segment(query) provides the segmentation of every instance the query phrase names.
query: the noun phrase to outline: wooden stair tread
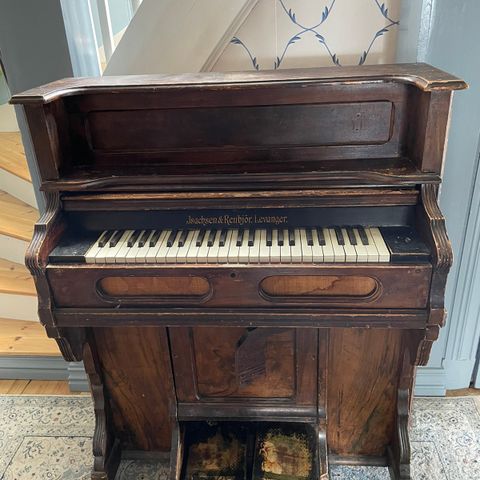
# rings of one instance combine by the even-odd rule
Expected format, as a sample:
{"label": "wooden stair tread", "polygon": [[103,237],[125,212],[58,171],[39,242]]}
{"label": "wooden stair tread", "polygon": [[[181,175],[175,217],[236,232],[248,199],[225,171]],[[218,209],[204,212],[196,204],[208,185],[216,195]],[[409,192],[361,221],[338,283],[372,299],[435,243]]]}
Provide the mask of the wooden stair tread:
{"label": "wooden stair tread", "polygon": [[0,356],[61,356],[56,342],[52,339],[48,338],[44,328],[40,323],[34,322],[4,319],[0,319]]}
{"label": "wooden stair tread", "polygon": [[30,241],[32,237],[34,225],[39,216],[38,210],[31,206],[15,198],[4,191],[0,191],[0,234],[2,234],[26,241]]}
{"label": "wooden stair tread", "polygon": [[0,259],[0,293],[5,293],[36,296],[36,292],[33,279],[25,266],[17,263],[11,262],[5,259]]}
{"label": "wooden stair tread", "polygon": [[1,168],[31,183],[31,179],[27,164],[23,146],[20,133],[18,132],[0,132],[0,168]]}

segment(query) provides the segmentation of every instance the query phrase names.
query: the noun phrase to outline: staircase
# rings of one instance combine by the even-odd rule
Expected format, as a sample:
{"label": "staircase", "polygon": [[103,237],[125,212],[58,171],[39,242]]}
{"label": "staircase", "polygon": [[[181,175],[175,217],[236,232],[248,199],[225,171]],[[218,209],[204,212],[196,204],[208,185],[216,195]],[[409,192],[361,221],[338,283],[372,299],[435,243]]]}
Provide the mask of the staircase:
{"label": "staircase", "polygon": [[[43,326],[38,322],[36,293],[33,280],[24,264],[25,251],[32,236],[34,223],[38,218],[39,214],[20,136],[19,132],[0,132],[0,363],[7,358],[11,362],[16,357],[23,357],[16,362],[20,364],[30,357],[39,358],[60,356],[56,343],[46,336]],[[6,368],[5,363],[0,368],[0,378],[2,378],[2,371]]]}

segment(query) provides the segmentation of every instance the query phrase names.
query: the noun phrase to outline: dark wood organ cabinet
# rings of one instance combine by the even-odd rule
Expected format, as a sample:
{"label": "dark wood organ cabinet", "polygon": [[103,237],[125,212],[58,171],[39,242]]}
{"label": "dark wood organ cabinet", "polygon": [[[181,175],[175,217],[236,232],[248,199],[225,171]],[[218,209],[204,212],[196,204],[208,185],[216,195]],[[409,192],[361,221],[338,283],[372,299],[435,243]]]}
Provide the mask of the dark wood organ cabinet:
{"label": "dark wood organ cabinet", "polygon": [[96,414],[93,479],[113,479],[122,456],[152,457],[170,461],[171,479],[328,479],[330,464],[388,465],[393,479],[410,479],[408,426],[416,365],[424,365],[444,319],[444,287],[453,256],[437,201],[452,91],[466,87],[462,80],[422,63],[267,72],[117,77],[63,80],[14,96],[12,102],[24,105],[48,207],[37,225],[26,259],[38,290],[40,319],[68,362],[83,360],[90,380]]}

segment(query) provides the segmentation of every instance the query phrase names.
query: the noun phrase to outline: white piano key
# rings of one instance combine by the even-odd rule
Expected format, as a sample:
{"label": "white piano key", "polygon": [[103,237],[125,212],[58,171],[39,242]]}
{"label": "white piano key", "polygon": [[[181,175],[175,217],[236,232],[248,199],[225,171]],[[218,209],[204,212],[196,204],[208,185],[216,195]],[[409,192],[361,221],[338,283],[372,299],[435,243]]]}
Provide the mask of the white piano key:
{"label": "white piano key", "polygon": [[172,231],[173,230],[166,230],[162,241],[156,253],[155,262],[156,263],[166,263],[166,257],[169,251],[169,247],[167,245],[168,239]]}
{"label": "white piano key", "polygon": [[313,246],[311,247],[312,253],[312,261],[315,263],[323,263],[324,261],[324,257],[323,248],[320,244],[318,236],[317,229],[316,228],[312,229]]}
{"label": "white piano key", "polygon": [[369,228],[379,254],[379,262],[390,262],[390,252],[383,238],[379,229],[375,227]]}
{"label": "white piano key", "polygon": [[342,245],[339,245],[338,242],[336,234],[334,229],[333,229],[328,228],[329,232],[334,255],[334,262],[337,263],[344,263],[345,261],[345,251]]}
{"label": "white piano key", "polygon": [[272,230],[272,245],[270,248],[270,263],[280,263],[281,261],[281,252],[280,247],[278,244],[278,231],[279,230],[276,229]]}
{"label": "white piano key", "polygon": [[178,246],[178,242],[182,232],[180,229],[175,236],[172,246],[169,249],[165,257],[166,264],[167,263],[177,263],[177,254],[180,247]]}
{"label": "white piano key", "polygon": [[133,230],[127,230],[126,233],[129,233],[128,234],[125,240],[121,246],[121,247],[115,256],[114,261],[114,263],[124,264],[125,262],[126,255],[127,255],[131,247],[128,246],[128,240],[133,232]]}
{"label": "white piano key", "polygon": [[324,228],[322,229],[325,241],[325,245],[322,246],[323,252],[324,262],[334,262],[335,260],[335,253],[333,247],[330,231],[328,228]]}
{"label": "white piano key", "polygon": [[213,245],[209,248],[207,259],[207,263],[218,263],[218,252],[220,247],[219,243],[221,232],[221,230],[217,230],[213,241]]}
{"label": "white piano key", "polygon": [[125,262],[128,263],[135,263],[136,261],[136,256],[138,252],[139,248],[138,245],[138,241],[142,236],[146,230],[142,230],[137,238],[134,245],[130,248],[125,257]]}
{"label": "white piano key", "polygon": [[369,244],[365,246],[367,251],[368,257],[368,262],[371,263],[378,263],[379,261],[379,254],[372,235],[369,229],[370,228],[365,227],[364,230],[368,239],[369,243]]}
{"label": "white piano key", "polygon": [[266,245],[267,230],[265,229],[260,229],[260,241],[259,258],[259,262],[262,263],[269,263],[270,261],[270,247]]}
{"label": "white piano key", "polygon": [[157,259],[157,255],[158,251],[164,240],[166,241],[167,233],[167,231],[163,230],[160,235],[157,241],[155,246],[149,248],[145,256],[145,262],[148,263],[156,263]]}
{"label": "white piano key", "polygon": [[307,229],[301,229],[299,230],[300,234],[300,238],[302,250],[302,262],[305,263],[312,263],[313,259],[313,247],[310,245],[308,245],[306,230]]}
{"label": "white piano key", "polygon": [[236,245],[238,234],[238,229],[234,229],[233,231],[232,229],[232,235],[228,252],[228,263],[238,263],[239,259],[239,252],[240,248]]}
{"label": "white piano key", "polygon": [[295,245],[290,246],[291,252],[291,262],[294,263],[302,263],[303,258],[302,253],[302,249],[300,232],[299,229],[294,229],[294,233]]}
{"label": "white piano key", "polygon": [[233,231],[232,230],[228,230],[225,240],[225,244],[223,246],[219,247],[217,258],[218,263],[227,263],[229,262],[229,258],[230,244],[232,240],[233,235]]}
{"label": "white piano key", "polygon": [[341,231],[343,235],[344,241],[345,261],[348,262],[357,262],[357,255],[355,249],[355,248],[351,243],[346,229],[341,227]]}
{"label": "white piano key", "polygon": [[200,230],[194,230],[193,236],[191,242],[190,241],[190,246],[186,255],[186,263],[196,263],[197,261],[197,256],[199,248],[201,248],[196,245],[197,238],[200,233]]}
{"label": "white piano key", "polygon": [[143,247],[139,247],[136,254],[135,259],[135,263],[146,263],[146,256],[150,248],[149,243],[150,239],[153,235],[156,232],[153,230],[151,231],[150,231],[144,244]]}
{"label": "white piano key", "polygon": [[249,229],[245,229],[243,233],[243,239],[242,244],[239,248],[238,261],[240,263],[248,263],[249,261],[249,252],[250,246],[249,248],[248,243]]}
{"label": "white piano key", "polygon": [[208,238],[210,234],[210,229],[206,230],[204,238],[202,244],[198,249],[197,256],[197,263],[207,263],[208,259],[209,246],[208,245]]}
{"label": "white piano key", "polygon": [[103,248],[100,254],[101,256],[96,258],[103,258],[103,263],[115,263],[115,257],[120,250],[123,244],[130,235],[129,231],[124,231],[120,238],[114,247],[110,247],[109,243]]}
{"label": "white piano key", "polygon": [[353,230],[357,243],[355,246],[355,248],[357,256],[357,262],[360,263],[364,262],[368,262],[368,253],[365,245],[362,244],[361,238],[357,229],[353,227],[352,231]]}
{"label": "white piano key", "polygon": [[284,239],[283,246],[280,246],[280,249],[281,263],[291,263],[291,253],[289,243],[288,229],[284,229],[283,231]]}
{"label": "white piano key", "polygon": [[254,237],[254,245],[250,247],[249,248],[249,263],[259,263],[260,249],[261,231],[259,230],[255,230]]}
{"label": "white piano key", "polygon": [[191,247],[192,239],[194,238],[195,232],[194,230],[190,230],[186,236],[184,245],[178,249],[177,256],[177,263],[186,263],[187,261],[187,256],[188,252]]}
{"label": "white piano key", "polygon": [[108,230],[104,230],[106,231],[102,232],[92,245],[87,251],[84,256],[85,260],[85,262],[91,264],[95,263],[95,258],[99,252],[102,247],[99,247],[98,244],[100,240],[103,236],[107,234]]}

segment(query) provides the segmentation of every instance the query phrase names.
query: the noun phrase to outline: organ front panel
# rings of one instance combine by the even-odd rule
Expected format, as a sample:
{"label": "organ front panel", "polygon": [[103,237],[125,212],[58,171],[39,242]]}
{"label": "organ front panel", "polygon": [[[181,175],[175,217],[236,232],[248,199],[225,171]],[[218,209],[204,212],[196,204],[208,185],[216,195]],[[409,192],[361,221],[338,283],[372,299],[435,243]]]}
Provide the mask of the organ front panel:
{"label": "organ front panel", "polygon": [[388,465],[393,479],[410,479],[408,424],[416,366],[425,364],[445,316],[443,301],[446,278],[451,262],[451,249],[437,201],[452,90],[466,88],[463,81],[425,64],[407,64],[267,72],[67,79],[14,96],[12,102],[24,105],[48,207],[37,226],[25,260],[38,288],[40,319],[68,362],[83,360],[90,380],[96,418],[92,479],[113,479],[121,457],[152,458],[169,463],[171,479],[222,478],[328,479],[330,464]]}

